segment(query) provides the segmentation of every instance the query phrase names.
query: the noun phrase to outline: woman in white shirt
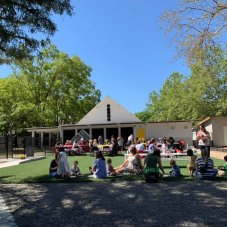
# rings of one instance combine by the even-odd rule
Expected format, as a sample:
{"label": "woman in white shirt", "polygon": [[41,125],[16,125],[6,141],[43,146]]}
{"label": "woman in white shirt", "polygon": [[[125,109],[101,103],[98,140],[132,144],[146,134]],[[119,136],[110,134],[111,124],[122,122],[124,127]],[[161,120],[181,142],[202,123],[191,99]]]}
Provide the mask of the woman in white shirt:
{"label": "woman in white shirt", "polygon": [[210,157],[210,135],[208,131],[206,130],[204,125],[203,124],[199,126],[200,128],[200,129],[197,133],[196,138],[198,141],[198,145],[201,151],[201,155],[203,159],[206,159]]}
{"label": "woman in white shirt", "polygon": [[123,164],[115,168],[115,170],[117,174],[121,173],[125,171],[138,174],[138,173],[142,172],[142,167],[141,160],[139,154],[138,154],[135,146],[133,145],[131,145],[129,149],[130,153],[128,157],[124,162]]}

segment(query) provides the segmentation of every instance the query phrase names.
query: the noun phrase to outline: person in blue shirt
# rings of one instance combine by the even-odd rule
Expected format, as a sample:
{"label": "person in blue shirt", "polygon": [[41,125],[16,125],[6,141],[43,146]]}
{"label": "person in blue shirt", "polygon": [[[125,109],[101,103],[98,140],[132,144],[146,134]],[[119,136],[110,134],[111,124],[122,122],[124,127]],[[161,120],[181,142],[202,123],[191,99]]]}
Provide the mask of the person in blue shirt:
{"label": "person in blue shirt", "polygon": [[105,178],[107,177],[106,164],[105,159],[101,151],[97,151],[96,154],[96,158],[94,162],[94,164],[92,170],[94,178]]}
{"label": "person in blue shirt", "polygon": [[157,147],[156,146],[156,142],[154,138],[151,138],[151,139],[148,149],[148,153],[152,153]]}
{"label": "person in blue shirt", "polygon": [[170,165],[172,168],[169,173],[171,175],[169,176],[176,177],[182,176],[181,171],[179,166],[177,166],[176,161],[172,159],[170,161]]}

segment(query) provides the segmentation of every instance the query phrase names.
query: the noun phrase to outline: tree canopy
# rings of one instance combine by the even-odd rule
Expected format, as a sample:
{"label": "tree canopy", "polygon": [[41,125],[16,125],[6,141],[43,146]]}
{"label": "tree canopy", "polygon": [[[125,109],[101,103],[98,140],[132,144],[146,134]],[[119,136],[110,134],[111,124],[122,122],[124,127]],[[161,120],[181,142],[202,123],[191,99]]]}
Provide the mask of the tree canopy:
{"label": "tree canopy", "polygon": [[95,84],[90,78],[91,68],[83,63],[78,56],[69,57],[66,53],[58,51],[56,47],[52,45],[49,45],[42,49],[39,55],[32,60],[28,61],[21,61],[17,63],[14,68],[14,73],[11,77],[4,79],[0,79],[0,87],[2,95],[0,99],[0,126],[2,126],[0,130],[5,132],[9,130],[17,131],[26,127],[41,126],[55,126],[60,124],[75,123],[78,121],[100,101],[100,91],[95,88]]}
{"label": "tree canopy", "polygon": [[142,121],[145,115],[148,120],[175,120],[202,119],[208,116],[227,116],[227,63],[227,52],[225,35],[227,30],[227,2],[223,0],[179,0],[179,6],[177,10],[168,10],[162,17],[166,30],[169,35],[173,35],[172,40],[175,45],[180,57],[185,57],[192,74],[187,77],[176,72],[170,75],[159,92],[153,90],[150,94],[150,99],[145,110],[139,113],[138,118],[139,116]]}
{"label": "tree canopy", "polygon": [[29,57],[31,52],[37,49],[44,41],[37,38],[34,34],[41,33],[47,35],[47,36],[55,34],[57,28],[51,16],[54,14],[61,15],[65,13],[68,15],[72,15],[73,9],[71,5],[70,0],[54,0],[48,1],[32,0],[34,1],[26,0],[1,0],[0,7],[0,64],[12,62],[14,59],[19,60]]}
{"label": "tree canopy", "polygon": [[193,62],[197,59],[203,57],[204,59],[204,53],[208,57],[207,52],[210,53],[210,47],[219,46],[223,44],[223,40],[225,36],[227,29],[227,2],[224,0],[180,0],[179,6],[177,10],[169,10],[163,14],[162,19],[164,23],[164,27],[167,32],[169,36],[173,35],[172,39],[172,43],[175,43],[176,47],[180,56],[185,56],[189,62]]}
{"label": "tree canopy", "polygon": [[209,116],[227,116],[227,50],[223,50],[215,48],[212,53],[213,61],[209,65],[205,65],[203,61],[198,61],[190,66],[191,70],[191,75],[187,77],[176,72],[176,73],[171,74],[162,87],[159,92],[153,91],[150,93],[149,102],[146,109],[142,112],[138,113],[137,116],[142,120],[186,120],[190,119],[192,120],[203,119]]}

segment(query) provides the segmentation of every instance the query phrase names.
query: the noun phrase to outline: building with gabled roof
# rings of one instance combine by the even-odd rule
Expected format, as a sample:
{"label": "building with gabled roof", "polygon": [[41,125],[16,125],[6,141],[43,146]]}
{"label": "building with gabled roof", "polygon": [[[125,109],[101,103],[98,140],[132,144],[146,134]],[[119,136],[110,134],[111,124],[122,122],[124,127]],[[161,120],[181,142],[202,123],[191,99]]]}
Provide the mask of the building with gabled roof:
{"label": "building with gabled roof", "polygon": [[39,137],[41,141],[40,143],[42,148],[44,146],[49,146],[52,144],[53,138],[57,138],[64,143],[66,140],[70,140],[78,133],[82,130],[86,131],[92,139],[97,139],[101,135],[105,139],[110,139],[113,135],[116,139],[118,136],[122,136],[126,142],[129,135],[133,134],[135,139],[138,138],[144,140],[149,139],[152,137],[157,138],[164,137],[168,137],[172,136],[176,140],[185,140],[187,144],[192,145],[192,121],[188,120],[182,121],[166,121],[158,122],[160,121],[150,122],[143,122],[114,100],[108,96],[107,96],[79,121],[75,124],[68,124],[62,125],[55,127],[46,127],[28,128],[27,131],[32,133],[32,138]]}
{"label": "building with gabled roof", "polygon": [[113,124],[120,123],[137,123],[142,121],[133,114],[131,113],[121,105],[114,100],[108,96],[107,96],[99,103],[75,125],[83,125],[104,124],[108,124],[115,123]]}

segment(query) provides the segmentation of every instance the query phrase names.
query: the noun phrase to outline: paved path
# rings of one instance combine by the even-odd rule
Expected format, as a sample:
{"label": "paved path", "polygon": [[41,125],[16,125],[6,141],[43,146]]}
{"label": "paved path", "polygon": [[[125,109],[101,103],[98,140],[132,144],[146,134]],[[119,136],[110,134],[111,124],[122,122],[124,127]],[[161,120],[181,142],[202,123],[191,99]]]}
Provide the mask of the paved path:
{"label": "paved path", "polygon": [[7,206],[6,205],[0,193],[0,226],[3,227],[17,227],[17,223],[16,225],[14,218],[11,213]]}
{"label": "paved path", "polygon": [[211,150],[210,153],[211,157],[219,159],[224,160],[224,156],[226,156],[227,154],[227,152],[215,151]]}
{"label": "paved path", "polygon": [[44,156],[37,156],[35,157],[26,157],[25,159],[13,158],[4,159],[0,159],[0,168],[2,168],[18,165],[22,163],[25,163],[38,160],[43,159],[46,157]]}
{"label": "paved path", "polygon": [[[216,158],[222,160],[223,160],[224,163],[224,156],[226,156],[227,154],[227,152],[218,151],[212,150],[210,152],[210,157],[212,158]],[[200,154],[201,153],[199,149],[197,149],[197,153]]]}

